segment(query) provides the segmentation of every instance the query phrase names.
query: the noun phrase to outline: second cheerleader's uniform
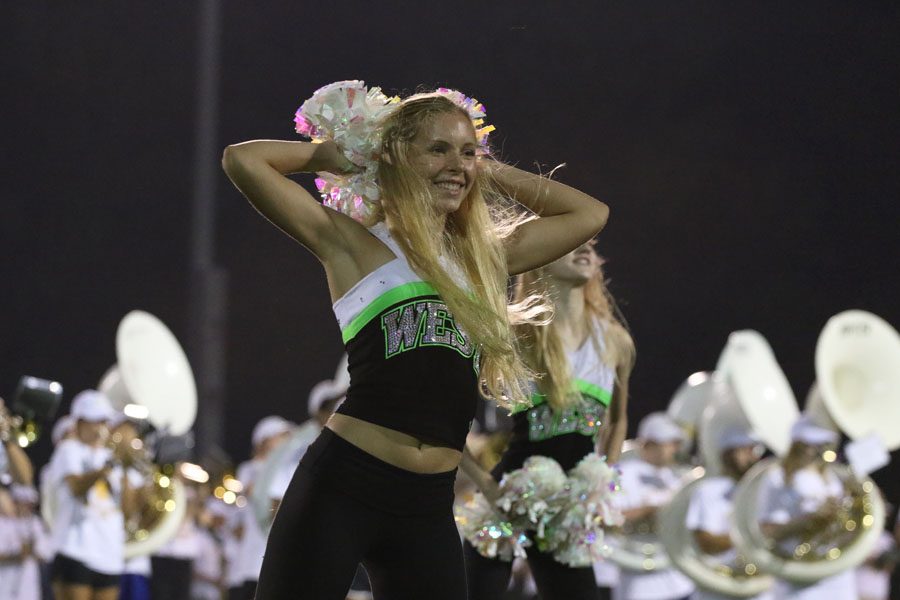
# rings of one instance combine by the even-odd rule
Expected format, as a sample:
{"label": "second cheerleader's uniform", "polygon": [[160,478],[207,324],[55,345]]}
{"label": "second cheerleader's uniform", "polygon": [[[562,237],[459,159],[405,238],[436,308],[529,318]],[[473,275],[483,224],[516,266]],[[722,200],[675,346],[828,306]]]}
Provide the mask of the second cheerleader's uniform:
{"label": "second cheerleader's uniform", "polygon": [[561,412],[554,411],[544,396],[536,391],[532,397],[532,408],[513,413],[513,429],[509,447],[492,473],[499,482],[503,474],[522,467],[528,457],[537,455],[554,458],[566,472],[577,465],[582,458],[595,451],[597,439],[612,397],[615,380],[615,370],[603,363],[601,358],[605,348],[603,324],[595,323],[592,337],[596,343],[589,338],[576,350],[567,354],[574,384],[579,393],[579,401]]}
{"label": "second cheerleader's uniform", "polygon": [[[577,349],[567,354],[574,384],[579,393],[579,400],[563,411],[554,411],[545,397],[536,391],[532,397],[533,407],[514,412],[512,436],[508,448],[491,474],[498,482],[504,474],[522,467],[526,459],[532,456],[543,456],[555,459],[566,472],[577,465],[581,459],[595,451],[598,436],[611,400],[615,382],[615,370],[602,362],[605,326],[595,321],[593,335]],[[597,599],[598,592],[592,567],[573,568],[558,562],[549,554],[540,552],[533,546],[527,549],[528,561],[543,599]],[[481,556],[470,544],[465,543],[465,551],[470,600],[493,599],[501,596],[509,582],[512,563]]]}
{"label": "second cheerleader's uniform", "polygon": [[[298,583],[303,586],[305,599],[344,598],[359,563],[365,565],[376,596],[438,600],[463,600],[466,594],[462,552],[452,510],[455,471],[423,475],[384,462],[325,428],[303,457],[286,492],[271,529],[257,592],[259,599],[295,598]],[[412,270],[401,250],[382,222],[369,230],[393,252],[396,258],[371,272],[333,304],[348,354],[351,383],[344,402],[336,412],[407,434],[433,445],[462,451],[478,403],[477,353],[474,343],[456,322],[436,290]],[[446,265],[448,272],[464,284],[461,271]]]}

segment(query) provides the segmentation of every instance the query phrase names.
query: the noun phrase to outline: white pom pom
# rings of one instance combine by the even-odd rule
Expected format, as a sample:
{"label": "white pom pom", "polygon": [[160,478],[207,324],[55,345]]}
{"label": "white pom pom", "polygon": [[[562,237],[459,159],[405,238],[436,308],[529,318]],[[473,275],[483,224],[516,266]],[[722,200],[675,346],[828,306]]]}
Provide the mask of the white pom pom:
{"label": "white pom pom", "polygon": [[346,175],[321,172],[316,183],[325,204],[358,220],[363,220],[371,214],[380,197],[377,180],[378,168],[378,157],[381,147],[381,126],[383,119],[393,111],[398,99],[387,98],[378,87],[367,89],[363,81],[350,80],[332,83],[316,91],[298,110],[295,116],[296,131],[316,141],[333,140],[341,149],[348,160],[362,169],[361,173]]}
{"label": "white pom pom", "polygon": [[516,528],[507,520],[496,511],[482,494],[478,493],[473,499],[465,504],[455,508],[455,516],[458,527],[464,538],[483,556],[490,558],[497,558],[508,562],[517,557],[525,558],[525,548],[532,544],[523,530]]}

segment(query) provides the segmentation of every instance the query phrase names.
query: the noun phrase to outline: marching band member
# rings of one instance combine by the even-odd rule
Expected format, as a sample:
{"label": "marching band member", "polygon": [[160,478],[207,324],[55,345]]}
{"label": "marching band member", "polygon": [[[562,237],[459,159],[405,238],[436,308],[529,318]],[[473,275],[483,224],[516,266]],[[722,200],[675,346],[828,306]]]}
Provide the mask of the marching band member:
{"label": "marching band member", "polygon": [[[793,553],[799,533],[824,527],[836,518],[839,499],[845,495],[845,488],[836,475],[828,469],[822,455],[825,449],[838,445],[839,437],[834,431],[817,425],[807,416],[802,416],[791,428],[792,444],[779,469],[775,470],[765,482],[760,494],[760,520],[762,533]],[[849,569],[811,584],[803,585],[777,579],[774,588],[775,600],[818,600],[826,597],[832,600],[856,600],[854,569]]]}
{"label": "marching band member", "polygon": [[[55,532],[57,553],[53,566],[54,589],[59,600],[116,600],[124,566],[125,516],[134,512],[138,498],[127,470],[115,464],[113,451],[107,447],[108,423],[115,413],[104,395],[94,390],[85,390],[73,399],[71,414],[76,421],[74,438],[62,441],[59,446],[55,476],[60,478],[57,518],[60,524]],[[129,448],[121,448],[116,452],[128,452]]]}
{"label": "marching band member", "polygon": [[227,591],[227,600],[244,600],[248,594],[243,587],[243,571],[240,567],[241,534],[242,530],[241,523],[244,513],[235,505],[227,505],[223,502],[219,502],[224,508],[224,524],[220,538],[222,546],[223,562],[224,569],[223,584]]}
{"label": "marching band member", "polygon": [[[151,600],[151,558],[147,555],[141,555],[126,560],[124,564],[120,587],[119,600]],[[132,446],[133,442],[140,439],[139,431],[135,424],[123,412],[116,412],[110,421],[110,437],[114,444],[123,447]],[[146,483],[146,476],[127,466],[134,488],[141,489]]]}
{"label": "marching band member", "polygon": [[[238,508],[239,522],[236,532],[239,542],[236,567],[241,581],[241,597],[251,600],[254,596],[266,546],[266,534],[262,529],[249,503],[246,507]],[[251,437],[253,452],[253,458],[238,466],[236,477],[244,485],[244,493],[249,496],[264,461],[271,452],[289,436],[295,425],[279,416],[268,416],[259,421],[254,428]]]}
{"label": "marching band member", "polygon": [[189,600],[191,596],[192,583],[194,572],[194,562],[198,555],[199,545],[196,517],[199,510],[196,490],[193,486],[185,484],[186,513],[175,535],[153,554],[151,558],[153,576],[151,580],[152,600]]}
{"label": "marching band member", "polygon": [[38,501],[38,492],[33,487],[16,484],[11,487],[11,496],[15,506],[15,515],[0,516],[0,597],[4,600],[40,600],[42,593],[40,564],[52,558],[52,550],[49,536],[40,517],[35,514],[35,507]]}
{"label": "marching band member", "polygon": [[[65,440],[75,438],[75,425],[77,421],[69,413],[58,418],[51,431],[51,441],[53,445],[53,451],[48,461],[40,471],[39,480],[40,496],[46,498],[52,497],[55,504],[59,504],[60,487],[59,466],[61,453],[59,451],[60,444]],[[63,524],[58,517],[49,526],[51,538],[51,551],[54,555],[57,550],[55,542],[60,539]]]}
{"label": "marching band member", "polygon": [[[619,465],[621,472],[621,491],[618,498],[626,523],[654,522],[658,510],[667,504],[683,482],[673,468],[677,452],[684,440],[683,430],[663,412],[648,414],[639,424],[637,438],[640,445],[639,458],[622,461]],[[621,600],[672,600],[688,598],[694,590],[694,584],[676,568],[659,569],[651,571],[637,571],[621,568],[618,594]]]}
{"label": "marching band member", "polygon": [[307,404],[309,419],[298,426],[292,437],[298,444],[296,450],[292,456],[286,458],[285,462],[273,478],[269,486],[268,495],[273,510],[277,510],[296,468],[309,446],[321,432],[328,420],[344,397],[345,390],[337,388],[333,380],[323,380],[315,385],[310,391]]}
{"label": "marching band member", "polygon": [[[51,441],[53,449],[47,462],[41,469],[39,473],[38,484],[40,498],[55,497],[60,493],[57,486],[59,479],[56,475],[60,454],[58,450],[60,443],[65,439],[69,439],[75,436],[74,430],[76,421],[70,414],[65,414],[57,419],[51,431]],[[55,542],[59,537],[58,531],[60,526],[58,519],[48,525],[51,541],[51,553],[55,555],[56,551]]]}
{"label": "marching band member", "polygon": [[54,468],[58,454],[57,450],[60,443],[64,440],[75,437],[75,425],[76,421],[70,414],[66,414],[57,419],[51,431],[51,441],[54,449],[47,463],[40,471],[39,480],[40,492],[42,495],[48,492],[50,484],[55,482],[54,475]]}
{"label": "marching band member", "polygon": [[198,549],[197,556],[193,564],[193,577],[191,585],[191,600],[223,600],[224,584],[223,578],[224,572],[224,559],[222,537],[225,528],[228,511],[228,505],[211,496],[206,499],[198,520],[198,530],[197,537]]}
{"label": "marching band member", "polygon": [[[719,476],[708,477],[697,483],[691,497],[686,516],[686,527],[691,531],[700,550],[716,560],[720,564],[731,564],[736,555],[730,533],[733,504],[731,498],[737,484],[746,472],[758,461],[760,454],[760,441],[743,428],[726,428],[719,437],[718,444],[723,473]],[[728,600],[734,597],[698,588],[691,600]],[[754,596],[751,600],[768,600],[772,597],[770,591]]]}

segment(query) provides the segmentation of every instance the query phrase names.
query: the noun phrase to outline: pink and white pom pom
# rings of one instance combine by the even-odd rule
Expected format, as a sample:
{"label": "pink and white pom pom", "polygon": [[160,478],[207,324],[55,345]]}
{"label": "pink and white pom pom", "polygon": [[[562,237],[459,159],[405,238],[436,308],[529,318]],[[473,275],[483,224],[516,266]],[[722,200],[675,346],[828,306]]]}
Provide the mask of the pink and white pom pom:
{"label": "pink and white pom pom", "polygon": [[316,184],[325,205],[344,213],[361,222],[369,217],[380,198],[380,190],[377,179],[378,167],[378,157],[381,147],[381,125],[384,118],[394,110],[399,99],[386,97],[377,86],[369,90],[363,81],[350,80],[332,83],[319,89],[297,110],[294,118],[296,131],[316,142],[330,140],[334,141],[350,161],[362,169],[359,173],[344,175],[321,172],[316,180]]}
{"label": "pink and white pom pom", "polygon": [[[395,110],[400,102],[400,97],[387,97],[379,87],[367,88],[363,81],[349,80],[332,83],[320,88],[296,111],[294,119],[296,132],[316,142],[333,140],[351,162],[361,168],[361,172],[347,175],[319,172],[316,185],[325,205],[344,213],[363,223],[371,216],[380,199],[380,188],[378,182],[378,162],[382,141],[382,128],[385,118]],[[488,134],[496,128],[484,125],[485,109],[481,103],[455,90],[440,88],[436,93],[446,97],[465,110],[473,122],[479,143],[486,148]]]}

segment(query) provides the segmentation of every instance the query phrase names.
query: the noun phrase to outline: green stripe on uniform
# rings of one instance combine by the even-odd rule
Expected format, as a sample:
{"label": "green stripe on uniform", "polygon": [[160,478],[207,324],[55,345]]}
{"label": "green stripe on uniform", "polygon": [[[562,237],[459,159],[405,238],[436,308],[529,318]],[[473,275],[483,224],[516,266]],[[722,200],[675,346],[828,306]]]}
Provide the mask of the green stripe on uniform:
{"label": "green stripe on uniform", "polygon": [[401,285],[390,290],[377,297],[342,330],[342,339],[345,344],[355,337],[365,325],[387,308],[404,300],[426,295],[437,295],[435,288],[428,283],[419,281]]}
{"label": "green stripe on uniform", "polygon": [[[573,383],[578,392],[583,395],[591,398],[607,407],[608,407],[611,401],[611,392],[589,382],[579,379],[575,379]],[[546,402],[546,396],[540,393],[533,393],[530,399],[533,406],[538,406]],[[528,407],[520,407],[513,410],[511,414],[516,414],[528,410]]]}
{"label": "green stripe on uniform", "polygon": [[535,406],[538,406],[544,403],[546,399],[544,395],[540,393],[535,393],[530,396],[531,406],[520,405],[514,408],[511,412],[511,414],[517,414],[525,411]]}
{"label": "green stripe on uniform", "polygon": [[611,392],[596,385],[580,379],[576,379],[574,382],[576,387],[581,394],[589,396],[607,407],[608,407],[611,401]]}

